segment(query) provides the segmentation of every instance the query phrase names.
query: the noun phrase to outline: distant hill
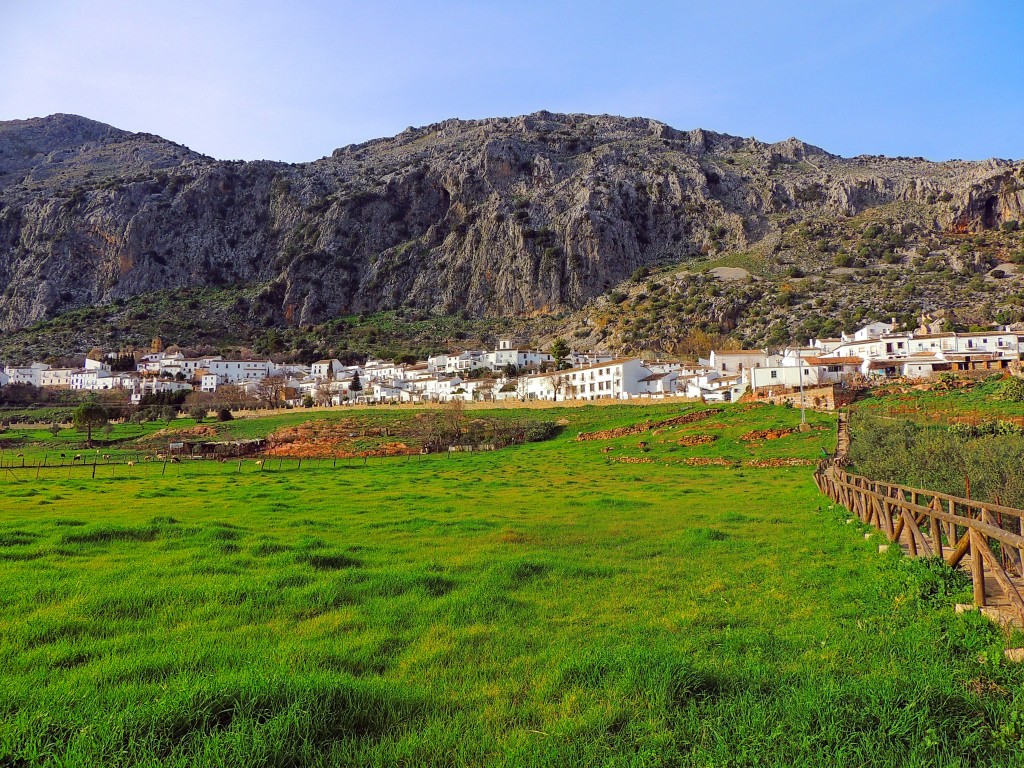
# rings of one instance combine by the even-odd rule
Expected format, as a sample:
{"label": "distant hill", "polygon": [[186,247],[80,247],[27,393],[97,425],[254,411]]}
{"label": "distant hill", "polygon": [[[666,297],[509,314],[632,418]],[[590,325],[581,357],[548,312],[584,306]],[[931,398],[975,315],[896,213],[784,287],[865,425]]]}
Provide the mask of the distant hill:
{"label": "distant hill", "polygon": [[[894,267],[903,283],[922,259],[940,258],[939,270],[981,275],[1019,248],[1011,223],[1024,220],[1024,164],[1001,160],[931,163],[918,158],[839,157],[795,139],[773,144],[700,130],[680,131],[649,119],[539,113],[525,116],[471,121],[451,120],[335,151],[321,160],[299,164],[218,161],[153,135],[130,133],[70,114],[0,123],[0,329],[15,330],[78,308],[174,289],[218,288],[239,293],[231,311],[251,326],[309,327],[341,314],[402,308],[493,317],[573,313],[580,343],[624,343],[625,333],[597,334],[593,316],[614,292],[629,295],[628,278],[672,265],[685,268],[734,255],[768,280],[826,277],[849,256],[848,268]],[[743,338],[769,338],[769,328],[748,311],[762,300],[748,297],[725,309],[702,289],[710,314],[677,314],[680,323],[710,320],[724,332],[756,327]],[[919,293],[895,308],[905,311],[942,302],[978,303],[969,294]],[[1000,287],[991,298],[998,306],[1013,292]],[[789,299],[817,291],[790,286]],[[865,239],[863,230],[877,220],[879,232]],[[971,244],[977,235],[991,235],[991,243]]]}

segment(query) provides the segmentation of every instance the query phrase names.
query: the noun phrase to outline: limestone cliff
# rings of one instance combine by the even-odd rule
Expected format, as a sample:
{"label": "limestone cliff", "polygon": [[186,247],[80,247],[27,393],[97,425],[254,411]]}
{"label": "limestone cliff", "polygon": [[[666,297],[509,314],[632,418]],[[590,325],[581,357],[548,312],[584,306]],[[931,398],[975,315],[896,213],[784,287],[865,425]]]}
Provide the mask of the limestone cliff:
{"label": "limestone cliff", "polygon": [[68,114],[0,124],[0,328],[13,329],[73,308],[164,289],[194,286],[260,285],[262,289],[246,310],[269,323],[308,325],[339,313],[409,306],[448,312],[463,309],[478,315],[526,315],[578,308],[643,267],[686,260],[700,254],[777,248],[781,228],[810,214],[843,217],[889,203],[906,202],[926,229],[964,232],[996,227],[1003,221],[1024,220],[1024,166],[1005,161],[931,163],[920,159],[869,157],[843,159],[794,139],[772,145],[701,130],[681,131],[648,119],[538,113],[529,116],[471,121],[452,120],[339,150],[319,160],[301,164],[218,161],[152,135],[130,133]]}

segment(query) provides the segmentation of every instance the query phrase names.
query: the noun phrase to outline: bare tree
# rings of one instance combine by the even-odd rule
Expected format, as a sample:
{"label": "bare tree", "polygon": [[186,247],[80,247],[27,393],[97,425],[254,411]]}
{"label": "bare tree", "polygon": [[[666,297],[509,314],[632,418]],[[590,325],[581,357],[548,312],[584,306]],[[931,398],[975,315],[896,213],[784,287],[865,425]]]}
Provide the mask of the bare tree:
{"label": "bare tree", "polygon": [[456,398],[449,401],[445,406],[442,417],[444,426],[449,434],[451,444],[457,444],[461,440],[465,423],[464,402],[462,399]]}
{"label": "bare tree", "polygon": [[333,400],[334,390],[330,379],[333,379],[333,374],[329,380],[325,380],[318,383],[314,392],[314,400],[319,405],[331,405]]}
{"label": "bare tree", "polygon": [[275,375],[266,377],[256,384],[255,398],[261,405],[272,406],[279,404],[284,399],[284,395],[287,379],[281,375]]}

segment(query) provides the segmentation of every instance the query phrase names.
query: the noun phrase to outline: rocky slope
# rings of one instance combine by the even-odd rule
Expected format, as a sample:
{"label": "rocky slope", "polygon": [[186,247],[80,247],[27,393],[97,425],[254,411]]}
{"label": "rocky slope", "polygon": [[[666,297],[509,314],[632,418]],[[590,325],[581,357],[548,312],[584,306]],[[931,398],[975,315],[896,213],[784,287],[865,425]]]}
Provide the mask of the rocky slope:
{"label": "rocky slope", "polygon": [[330,156],[305,164],[218,161],[149,134],[133,134],[68,114],[0,124],[0,329],[11,331],[74,309],[159,291],[195,287],[253,288],[233,309],[255,324],[307,327],[340,314],[406,307],[484,316],[535,315],[580,309],[642,269],[743,252],[782,274],[790,265],[825,254],[826,262],[844,249],[851,221],[883,211],[902,248],[918,247],[932,238],[997,231],[1003,223],[1024,220],[1024,164],[1002,161],[930,163],[921,159],[872,157],[841,158],[794,139],[772,145],[701,130],[680,131],[647,119],[539,113],[510,119],[452,120],[334,151]]}

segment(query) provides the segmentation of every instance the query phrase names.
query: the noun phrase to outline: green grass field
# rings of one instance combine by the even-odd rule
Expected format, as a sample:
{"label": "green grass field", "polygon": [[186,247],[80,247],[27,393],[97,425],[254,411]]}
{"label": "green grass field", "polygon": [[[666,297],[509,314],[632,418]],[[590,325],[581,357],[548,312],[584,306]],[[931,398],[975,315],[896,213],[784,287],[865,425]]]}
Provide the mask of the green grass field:
{"label": "green grass field", "polygon": [[[288,766],[297,765],[700,766],[956,766],[1024,764],[1024,671],[1002,661],[1007,638],[978,614],[953,615],[951,603],[970,600],[962,578],[886,552],[814,489],[809,466],[758,468],[743,462],[771,458],[815,459],[834,445],[831,416],[808,414],[819,430],[752,442],[739,439],[750,430],[796,426],[800,413],[785,408],[729,406],[701,422],[617,439],[575,442],[577,432],[612,428],[707,407],[700,405],[555,409],[544,416],[569,422],[557,439],[490,453],[371,460],[367,465],[267,464],[182,463],[161,476],[157,465],[109,468],[92,479],[85,468],[46,475],[0,472],[0,766]],[[711,444],[681,447],[683,435],[716,434]],[[687,458],[728,460],[730,466],[694,466]]]}

